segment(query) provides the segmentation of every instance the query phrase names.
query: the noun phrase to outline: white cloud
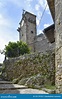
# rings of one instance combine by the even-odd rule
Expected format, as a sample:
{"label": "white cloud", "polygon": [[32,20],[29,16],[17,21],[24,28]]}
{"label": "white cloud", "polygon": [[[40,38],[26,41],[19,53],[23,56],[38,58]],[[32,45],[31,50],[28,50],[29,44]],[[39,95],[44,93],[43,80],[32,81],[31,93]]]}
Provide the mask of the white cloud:
{"label": "white cloud", "polygon": [[0,49],[3,50],[4,49],[4,45],[8,43],[6,41],[5,39],[0,37]]}
{"label": "white cloud", "polygon": [[[22,7],[22,9],[23,9],[27,8],[31,6],[30,3],[34,0],[9,0],[10,3],[11,2],[18,7]],[[7,1],[8,1],[8,0],[7,0]]]}
{"label": "white cloud", "polygon": [[32,2],[34,0],[25,0],[28,2]]}
{"label": "white cloud", "polygon": [[[14,30],[15,28],[15,24],[7,17],[9,16],[6,17],[5,15],[4,17],[2,13],[0,13],[0,50],[3,50],[5,46],[6,45],[7,45],[9,41],[13,41],[12,42],[17,40],[17,33],[16,35],[17,31],[16,29],[16,34]],[[0,54],[0,62],[3,62],[4,58],[4,57],[5,56]]]}
{"label": "white cloud", "polygon": [[0,3],[0,7],[4,7],[11,4],[11,3],[15,5],[17,6],[15,7],[21,7],[22,6],[22,2],[24,2],[24,0],[1,0]]}
{"label": "white cloud", "polygon": [[47,0],[38,0],[39,4],[44,8],[47,4]]}
{"label": "white cloud", "polygon": [[40,7],[40,5],[38,4],[35,5],[35,10],[37,10],[38,11]]}
{"label": "white cloud", "polygon": [[40,23],[41,17],[42,16],[42,12],[38,11],[37,14],[37,20],[36,18],[37,27]]}
{"label": "white cloud", "polygon": [[7,26],[8,27],[10,25],[8,21],[8,19],[4,18],[4,17],[1,13],[0,15],[0,26]]}
{"label": "white cloud", "polygon": [[[11,32],[12,34],[11,30],[4,30],[3,27],[1,31],[0,29],[0,50],[2,50],[6,47],[4,46],[7,45],[9,41],[14,42],[12,41],[17,41],[17,37],[13,37],[15,36],[15,32],[13,36],[11,36]],[[0,55],[0,62],[2,62],[4,58],[4,56],[2,55]]]}
{"label": "white cloud", "polygon": [[25,5],[23,7],[25,10],[31,12],[33,15],[34,11],[34,10],[31,4],[31,2],[34,0],[24,0]]}
{"label": "white cloud", "polygon": [[[3,16],[3,14],[0,14],[0,50],[2,50],[6,47],[4,46],[7,45],[9,41],[14,42],[18,40],[18,37],[17,34],[18,36],[16,28],[15,23],[12,22],[8,17],[9,16],[5,17],[7,16]],[[0,54],[0,62],[3,62],[4,58],[4,57],[5,56]]]}
{"label": "white cloud", "polygon": [[39,19],[37,19],[36,21],[37,27],[39,24]]}
{"label": "white cloud", "polygon": [[[7,43],[3,37],[2,39],[0,35],[0,50],[2,51]],[[4,55],[2,54],[0,54],[0,62],[1,64],[4,60]]]}
{"label": "white cloud", "polygon": [[2,7],[3,8],[4,8],[6,4],[6,2],[2,0],[0,2],[0,11]]}
{"label": "white cloud", "polygon": [[[15,5],[19,7],[23,6],[21,4],[22,1],[18,0],[9,0],[10,3],[11,2]],[[7,1],[8,1],[8,0],[7,0]]]}
{"label": "white cloud", "polygon": [[3,63],[4,59],[5,56],[1,54],[0,55],[1,59],[0,57],[0,63]]}
{"label": "white cloud", "polygon": [[0,9],[3,5],[0,1]]}
{"label": "white cloud", "polygon": [[44,28],[46,28],[52,24],[44,24]]}
{"label": "white cloud", "polygon": [[43,31],[39,29],[37,32],[38,32],[38,34],[44,33],[43,32]]}
{"label": "white cloud", "polygon": [[42,14],[42,12],[40,11],[38,11],[37,16],[39,19],[41,18]]}
{"label": "white cloud", "polygon": [[47,3],[47,0],[38,0],[39,5],[40,5],[44,10],[46,6],[46,10],[48,14],[50,14],[49,11],[49,7]]}
{"label": "white cloud", "polygon": [[[2,50],[6,47],[4,46],[7,45],[9,41],[14,42],[16,41],[16,37],[15,39],[14,37],[9,34],[11,33],[6,33],[8,32],[12,32],[10,30],[8,31],[7,32],[5,30],[5,33],[3,29],[1,32],[0,30],[0,50]],[[1,55],[0,53],[0,61],[1,63],[4,59],[4,55]],[[1,33],[2,33],[2,34],[1,35]]]}

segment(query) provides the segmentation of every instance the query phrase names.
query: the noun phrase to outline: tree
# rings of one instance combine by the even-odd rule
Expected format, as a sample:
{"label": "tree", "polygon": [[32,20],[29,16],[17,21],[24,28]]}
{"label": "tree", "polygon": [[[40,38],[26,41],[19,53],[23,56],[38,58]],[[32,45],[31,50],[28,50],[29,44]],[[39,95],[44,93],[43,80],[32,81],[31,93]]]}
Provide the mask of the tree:
{"label": "tree", "polygon": [[20,42],[18,41],[16,42],[9,42],[9,44],[5,46],[4,53],[5,51],[5,56],[8,57],[17,57],[26,53],[29,53],[30,51],[30,50],[27,44],[21,41]]}
{"label": "tree", "polygon": [[30,53],[30,50],[28,46],[25,42],[19,41],[21,42],[18,41],[17,43],[19,51],[19,55],[22,55],[26,53]]}

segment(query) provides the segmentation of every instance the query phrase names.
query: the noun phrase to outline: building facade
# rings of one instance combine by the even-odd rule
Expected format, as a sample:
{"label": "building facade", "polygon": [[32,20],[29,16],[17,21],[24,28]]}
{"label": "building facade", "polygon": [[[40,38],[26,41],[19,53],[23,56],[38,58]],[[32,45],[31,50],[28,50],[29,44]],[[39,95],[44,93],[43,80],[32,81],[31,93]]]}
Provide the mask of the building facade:
{"label": "building facade", "polygon": [[[46,36],[45,35],[41,33],[42,34],[37,35],[36,22],[36,15],[32,14],[28,12],[23,11],[22,18],[19,24],[20,24],[20,27],[17,29],[19,33],[19,40],[20,40],[27,43],[29,47],[30,47],[32,52],[40,52],[45,53],[46,51],[54,49],[55,44],[54,43],[50,43]],[[50,30],[50,32],[51,32],[51,31]]]}
{"label": "building facade", "polygon": [[[47,0],[51,13],[54,23],[54,26],[51,26],[44,30],[45,35],[43,34],[41,34],[37,36],[37,34],[35,33],[33,41],[33,45],[35,46],[34,49],[35,47],[35,51],[46,52],[48,50],[56,49],[55,50],[55,81],[56,89],[56,93],[62,93],[62,0]],[[18,30],[20,34],[21,26]],[[22,40],[21,37],[20,40]],[[26,38],[27,40],[27,35]],[[32,47],[33,49],[33,46]]]}
{"label": "building facade", "polygon": [[62,93],[62,0],[55,0],[55,46],[56,44],[55,49],[55,60],[56,74],[56,80],[55,78],[56,86],[56,92],[58,93]]}
{"label": "building facade", "polygon": [[36,35],[36,16],[28,12],[23,11],[22,18],[20,24],[20,28],[18,28],[19,34],[19,40],[20,40],[27,43],[28,45],[32,50],[33,51],[35,51],[35,47],[34,42]]}
{"label": "building facade", "polygon": [[[56,85],[56,93],[62,93],[62,0],[47,0],[51,12],[51,14],[54,21],[55,25],[54,35],[53,38],[55,38],[55,85]],[[54,37],[55,36],[55,37]]]}

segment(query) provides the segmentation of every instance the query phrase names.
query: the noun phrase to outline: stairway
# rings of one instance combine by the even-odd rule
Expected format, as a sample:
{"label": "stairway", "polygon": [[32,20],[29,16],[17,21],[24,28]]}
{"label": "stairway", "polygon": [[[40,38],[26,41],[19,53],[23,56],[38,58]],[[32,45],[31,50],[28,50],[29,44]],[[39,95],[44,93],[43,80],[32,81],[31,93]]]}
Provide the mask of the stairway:
{"label": "stairway", "polygon": [[41,90],[33,89],[29,88],[26,86],[15,84],[14,84],[11,82],[7,81],[3,81],[1,74],[2,74],[2,66],[0,66],[0,94],[47,94],[47,93]]}
{"label": "stairway", "polygon": [[16,84],[12,84],[12,82],[4,81],[0,81],[0,94],[49,94],[41,90],[33,89],[29,88],[26,86]]}
{"label": "stairway", "polygon": [[2,94],[7,93],[20,93],[19,90],[22,89],[26,89],[28,87],[21,85],[21,86],[16,84],[12,84],[12,82],[4,81],[0,81],[0,93],[4,93]]}

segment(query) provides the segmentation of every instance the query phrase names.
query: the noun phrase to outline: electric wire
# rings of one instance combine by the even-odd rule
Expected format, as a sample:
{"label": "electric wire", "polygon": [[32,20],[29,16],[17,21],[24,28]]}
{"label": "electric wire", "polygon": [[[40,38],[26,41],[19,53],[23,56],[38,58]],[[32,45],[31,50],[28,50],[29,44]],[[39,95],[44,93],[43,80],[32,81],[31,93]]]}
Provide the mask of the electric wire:
{"label": "electric wire", "polygon": [[39,22],[39,25],[37,26],[40,26],[41,21],[44,15],[45,11],[47,7],[47,3],[46,5],[43,12]]}

